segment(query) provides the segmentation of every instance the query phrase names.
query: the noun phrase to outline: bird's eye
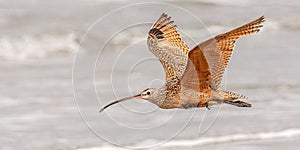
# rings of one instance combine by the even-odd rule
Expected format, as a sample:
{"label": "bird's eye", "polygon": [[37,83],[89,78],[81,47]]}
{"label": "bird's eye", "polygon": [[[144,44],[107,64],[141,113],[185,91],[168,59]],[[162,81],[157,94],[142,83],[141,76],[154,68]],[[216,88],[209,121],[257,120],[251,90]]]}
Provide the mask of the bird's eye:
{"label": "bird's eye", "polygon": [[149,92],[148,90],[147,95],[150,95],[150,91]]}

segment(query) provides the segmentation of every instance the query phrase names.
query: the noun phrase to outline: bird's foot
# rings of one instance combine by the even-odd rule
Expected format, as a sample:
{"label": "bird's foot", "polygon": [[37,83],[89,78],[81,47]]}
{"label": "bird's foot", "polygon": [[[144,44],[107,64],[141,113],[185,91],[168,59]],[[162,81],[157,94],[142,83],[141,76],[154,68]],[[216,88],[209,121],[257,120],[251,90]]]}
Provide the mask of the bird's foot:
{"label": "bird's foot", "polygon": [[208,104],[207,103],[205,107],[209,110],[210,110],[210,108]]}

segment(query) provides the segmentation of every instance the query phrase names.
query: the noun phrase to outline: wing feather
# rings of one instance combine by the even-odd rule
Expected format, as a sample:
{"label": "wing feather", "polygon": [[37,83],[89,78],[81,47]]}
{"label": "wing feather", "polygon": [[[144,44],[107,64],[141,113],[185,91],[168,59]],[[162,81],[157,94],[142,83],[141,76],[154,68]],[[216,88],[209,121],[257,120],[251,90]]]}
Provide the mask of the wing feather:
{"label": "wing feather", "polygon": [[[182,82],[185,87],[190,88],[197,90],[197,88],[204,90],[208,88],[217,89],[219,88],[225,70],[228,64],[234,48],[234,45],[238,38],[244,36],[253,34],[259,32],[261,27],[262,27],[261,23],[265,21],[263,16],[255,20],[242,26],[225,33],[216,36],[198,45],[189,52],[189,58],[187,68],[183,75]],[[193,83],[194,85],[193,87],[191,83],[195,81],[199,83]]]}
{"label": "wing feather", "polygon": [[166,75],[166,81],[169,81],[173,78],[180,78],[182,75],[185,69],[187,62],[189,49],[187,45],[183,42],[179,33],[177,30],[176,25],[174,25],[174,21],[171,20],[171,17],[169,17],[164,13],[163,13],[158,20],[154,23],[149,32],[148,39],[147,41],[149,49],[160,61],[164,68]]}

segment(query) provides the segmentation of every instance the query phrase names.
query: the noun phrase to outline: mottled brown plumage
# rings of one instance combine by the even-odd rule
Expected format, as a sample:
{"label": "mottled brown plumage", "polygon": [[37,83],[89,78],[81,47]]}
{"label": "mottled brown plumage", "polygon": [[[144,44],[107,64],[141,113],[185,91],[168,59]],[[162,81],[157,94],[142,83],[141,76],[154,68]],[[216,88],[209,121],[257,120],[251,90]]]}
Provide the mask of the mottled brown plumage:
{"label": "mottled brown plumage", "polygon": [[187,61],[187,55],[189,51],[189,49],[187,45],[183,42],[177,30],[176,25],[174,25],[174,21],[171,21],[171,17],[169,17],[165,14],[162,14],[158,20],[154,23],[149,32],[148,40],[147,41],[149,49],[155,56],[159,59],[163,66],[166,74],[166,82],[170,81],[172,78],[181,77],[185,69]]}
{"label": "mottled brown plumage", "polygon": [[238,38],[258,32],[262,26],[261,23],[265,21],[263,16],[249,23],[225,33],[216,36],[198,45],[189,51],[188,46],[183,42],[177,29],[170,17],[163,13],[150,29],[147,42],[149,49],[159,60],[163,66],[166,74],[166,84],[160,88],[156,89],[150,88],[146,89],[139,94],[132,97],[113,102],[100,110],[102,111],[109,106],[116,103],[133,98],[141,98],[149,101],[164,109],[179,108],[208,107],[207,106],[218,104],[225,103],[241,107],[251,107],[251,104],[236,99],[246,99],[246,96],[231,92],[225,91],[219,89],[224,72],[228,64],[234,48],[234,45]]}

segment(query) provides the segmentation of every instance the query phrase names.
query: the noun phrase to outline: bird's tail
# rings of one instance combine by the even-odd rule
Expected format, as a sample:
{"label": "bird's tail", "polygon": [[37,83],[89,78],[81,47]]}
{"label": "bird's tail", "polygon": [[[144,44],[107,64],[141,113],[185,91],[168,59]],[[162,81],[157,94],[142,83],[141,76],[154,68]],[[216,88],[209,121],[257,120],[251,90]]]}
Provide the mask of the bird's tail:
{"label": "bird's tail", "polygon": [[228,91],[219,91],[219,94],[223,96],[224,103],[232,105],[239,107],[251,107],[251,104],[238,100],[235,99],[247,99],[247,97],[243,95]]}
{"label": "bird's tail", "polygon": [[234,101],[224,101],[224,103],[232,105],[239,107],[251,107],[251,104],[249,103],[238,100]]}

